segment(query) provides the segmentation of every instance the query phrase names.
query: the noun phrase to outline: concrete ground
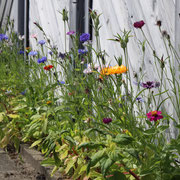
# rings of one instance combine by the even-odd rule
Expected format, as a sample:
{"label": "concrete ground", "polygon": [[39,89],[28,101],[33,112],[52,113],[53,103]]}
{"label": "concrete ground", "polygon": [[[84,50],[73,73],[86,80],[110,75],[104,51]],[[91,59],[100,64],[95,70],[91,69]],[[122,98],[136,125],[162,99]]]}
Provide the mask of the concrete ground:
{"label": "concrete ground", "polygon": [[11,153],[9,154],[3,150],[1,148],[0,150],[0,180],[46,180],[46,178],[41,174],[37,172],[36,171],[30,164],[26,163],[21,160],[20,156],[15,153]]}

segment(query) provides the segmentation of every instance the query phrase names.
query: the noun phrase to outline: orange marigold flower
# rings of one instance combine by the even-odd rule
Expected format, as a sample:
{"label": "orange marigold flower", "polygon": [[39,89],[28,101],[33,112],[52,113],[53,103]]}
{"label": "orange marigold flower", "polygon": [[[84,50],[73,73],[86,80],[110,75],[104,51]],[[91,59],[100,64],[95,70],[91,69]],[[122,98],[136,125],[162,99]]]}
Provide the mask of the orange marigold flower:
{"label": "orange marigold flower", "polygon": [[47,101],[46,104],[48,105],[52,103],[52,101]]}
{"label": "orange marigold flower", "polygon": [[120,66],[116,65],[116,66],[105,68],[104,67],[101,71],[101,75],[108,75],[117,74],[121,74],[127,72],[127,68],[123,65]]}
{"label": "orange marigold flower", "polygon": [[44,67],[45,70],[49,70],[55,66],[49,65],[48,65]]}

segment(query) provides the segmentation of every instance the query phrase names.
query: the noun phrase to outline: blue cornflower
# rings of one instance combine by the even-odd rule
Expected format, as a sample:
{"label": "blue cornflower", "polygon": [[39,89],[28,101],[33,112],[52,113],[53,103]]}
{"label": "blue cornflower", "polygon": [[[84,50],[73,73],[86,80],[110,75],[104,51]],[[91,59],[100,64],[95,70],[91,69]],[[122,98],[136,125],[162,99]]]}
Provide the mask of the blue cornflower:
{"label": "blue cornflower", "polygon": [[26,94],[26,90],[23,91],[19,93],[22,95],[25,95]]}
{"label": "blue cornflower", "polygon": [[49,51],[49,53],[52,57],[53,52],[51,51]]}
{"label": "blue cornflower", "polygon": [[8,40],[8,36],[4,34],[0,34],[0,41],[4,40]]}
{"label": "blue cornflower", "polygon": [[88,33],[83,33],[80,37],[80,41],[83,42],[88,41],[90,38],[90,34]]}
{"label": "blue cornflower", "polygon": [[137,97],[136,100],[139,102],[144,102],[144,101],[141,97]]}
{"label": "blue cornflower", "polygon": [[87,53],[88,51],[84,49],[78,49],[78,53],[82,55],[83,54]]}
{"label": "blue cornflower", "polygon": [[41,63],[45,63],[43,62],[47,61],[47,57],[41,57],[43,58],[40,58],[36,61],[40,64]]}
{"label": "blue cornflower", "polygon": [[57,80],[58,85],[62,84],[66,84],[64,83],[66,82],[62,81]]}
{"label": "blue cornflower", "polygon": [[59,56],[62,60],[63,59],[66,57],[66,54],[64,53],[59,52]]}
{"label": "blue cornflower", "polygon": [[30,51],[28,55],[31,56],[36,56],[38,54],[37,51],[31,51],[31,53]]}
{"label": "blue cornflower", "polygon": [[25,51],[21,50],[20,49],[19,54],[24,54],[24,52]]}
{"label": "blue cornflower", "polygon": [[38,42],[40,45],[43,45],[47,42],[45,40],[41,40]]}

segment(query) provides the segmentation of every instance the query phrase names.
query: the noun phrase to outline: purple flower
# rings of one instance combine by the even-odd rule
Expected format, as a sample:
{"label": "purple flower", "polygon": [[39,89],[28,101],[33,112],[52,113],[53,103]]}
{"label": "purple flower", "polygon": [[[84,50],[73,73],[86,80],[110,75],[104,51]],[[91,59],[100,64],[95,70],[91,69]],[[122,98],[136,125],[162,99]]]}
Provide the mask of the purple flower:
{"label": "purple flower", "polygon": [[144,101],[141,97],[137,97],[136,100],[139,102],[144,102]]}
{"label": "purple flower", "polygon": [[19,54],[24,54],[24,52],[25,51],[21,50],[20,49]]}
{"label": "purple flower", "polygon": [[84,49],[78,49],[78,53],[81,55],[87,53],[88,51]]}
{"label": "purple flower", "polygon": [[31,53],[30,51],[28,55],[31,56],[36,56],[38,54],[37,51],[31,51]]}
{"label": "purple flower", "polygon": [[71,31],[67,32],[67,35],[71,35],[75,34],[75,31]]}
{"label": "purple flower", "polygon": [[66,84],[64,83],[66,82],[57,80],[58,85],[63,84],[61,85]]}
{"label": "purple flower", "polygon": [[49,53],[52,57],[53,52],[51,51],[49,51]]}
{"label": "purple flower", "polygon": [[158,88],[160,86],[160,82],[155,82],[155,88]]}
{"label": "purple flower", "polygon": [[80,37],[80,41],[83,42],[88,41],[90,38],[90,34],[86,33],[83,33]]}
{"label": "purple flower", "polygon": [[38,42],[40,45],[43,45],[47,42],[45,40],[41,40]]}
{"label": "purple flower", "polygon": [[0,41],[4,40],[8,40],[8,36],[4,34],[0,34]]}
{"label": "purple flower", "polygon": [[147,89],[156,88],[160,86],[160,84],[161,83],[152,81],[148,81],[145,83],[140,83],[141,86]]}
{"label": "purple flower", "polygon": [[141,86],[147,89],[150,89],[155,87],[154,82],[152,81],[148,81],[145,83],[141,83]]}
{"label": "purple flower", "polygon": [[62,60],[63,59],[67,56],[66,55],[65,53],[61,53],[60,51],[59,56]]}
{"label": "purple flower", "polygon": [[111,118],[110,118],[103,118],[103,123],[108,124],[113,121],[112,120]]}
{"label": "purple flower", "polygon": [[24,95],[26,94],[26,90],[23,91],[19,94]]}
{"label": "purple flower", "polygon": [[47,57],[41,57],[43,58],[40,58],[36,61],[40,64],[41,63],[45,63],[43,62],[47,61]]}

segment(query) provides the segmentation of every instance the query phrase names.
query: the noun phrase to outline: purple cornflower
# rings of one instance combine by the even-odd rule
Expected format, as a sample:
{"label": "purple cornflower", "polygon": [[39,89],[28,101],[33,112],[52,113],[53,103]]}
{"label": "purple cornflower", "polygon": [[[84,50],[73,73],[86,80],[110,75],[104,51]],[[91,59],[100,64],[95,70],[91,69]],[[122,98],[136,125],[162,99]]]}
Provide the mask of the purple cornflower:
{"label": "purple cornflower", "polygon": [[60,51],[59,56],[62,60],[63,59],[67,56],[66,55],[65,53],[61,53]]}
{"label": "purple cornflower", "polygon": [[108,124],[113,121],[112,120],[111,118],[110,118],[103,118],[103,123]]}
{"label": "purple cornflower", "polygon": [[53,52],[51,51],[49,51],[49,53],[52,57]]}
{"label": "purple cornflower", "polygon": [[24,54],[24,52],[25,51],[21,50],[20,49],[19,54]]}
{"label": "purple cornflower", "polygon": [[41,63],[45,63],[43,62],[47,61],[47,57],[41,57],[43,58],[40,58],[36,61],[40,64]]}
{"label": "purple cornflower", "polygon": [[141,97],[137,97],[136,100],[139,102],[144,102],[144,101]]}
{"label": "purple cornflower", "polygon": [[47,42],[45,40],[41,40],[37,42],[41,45],[43,45]]}
{"label": "purple cornflower", "polygon": [[148,81],[145,83],[141,83],[141,86],[147,89],[150,89],[155,87],[154,81]]}
{"label": "purple cornflower", "polygon": [[160,82],[155,82],[155,88],[158,88],[160,86]]}
{"label": "purple cornflower", "polygon": [[80,37],[80,41],[83,42],[88,41],[90,38],[90,34],[86,33],[83,33]]}
{"label": "purple cornflower", "polygon": [[23,91],[19,93],[22,95],[25,95],[26,94],[26,90]]}
{"label": "purple cornflower", "polygon": [[87,53],[88,51],[84,49],[78,49],[78,53],[81,55]]}
{"label": "purple cornflower", "polygon": [[70,31],[65,34],[70,35],[76,34],[75,33],[75,31]]}
{"label": "purple cornflower", "polygon": [[0,41],[4,40],[8,40],[8,36],[4,34],[0,34]]}
{"label": "purple cornflower", "polygon": [[37,51],[31,51],[31,53],[30,51],[28,55],[31,56],[36,56],[38,54]]}
{"label": "purple cornflower", "polygon": [[147,89],[156,88],[160,86],[160,84],[161,83],[152,81],[148,81],[144,83],[140,83],[141,86]]}

